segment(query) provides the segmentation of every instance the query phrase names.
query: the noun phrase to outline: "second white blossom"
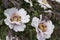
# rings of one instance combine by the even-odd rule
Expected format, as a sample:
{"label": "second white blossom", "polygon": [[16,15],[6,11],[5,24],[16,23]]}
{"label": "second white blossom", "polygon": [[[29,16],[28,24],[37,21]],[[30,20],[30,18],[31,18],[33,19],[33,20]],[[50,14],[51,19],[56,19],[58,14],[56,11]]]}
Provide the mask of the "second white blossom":
{"label": "second white blossom", "polygon": [[52,20],[44,21],[46,20],[42,20],[42,15],[40,15],[40,19],[36,17],[33,17],[31,25],[36,28],[37,35],[37,39],[40,40],[45,40],[49,38],[50,38],[50,37],[53,32],[54,26],[51,21]]}

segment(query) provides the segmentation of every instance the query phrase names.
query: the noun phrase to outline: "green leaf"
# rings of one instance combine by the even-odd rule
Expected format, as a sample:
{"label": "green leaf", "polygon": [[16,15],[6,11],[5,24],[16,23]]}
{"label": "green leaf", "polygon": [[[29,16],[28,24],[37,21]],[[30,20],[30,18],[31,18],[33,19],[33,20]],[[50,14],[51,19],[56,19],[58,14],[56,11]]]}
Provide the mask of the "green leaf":
{"label": "green leaf", "polygon": [[4,24],[3,23],[3,19],[0,20],[0,25]]}

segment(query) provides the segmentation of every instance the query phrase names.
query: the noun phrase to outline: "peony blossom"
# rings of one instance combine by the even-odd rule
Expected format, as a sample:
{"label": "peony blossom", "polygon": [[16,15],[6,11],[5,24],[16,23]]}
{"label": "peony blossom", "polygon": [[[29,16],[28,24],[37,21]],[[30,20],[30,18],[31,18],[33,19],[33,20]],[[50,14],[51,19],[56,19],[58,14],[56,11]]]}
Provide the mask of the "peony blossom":
{"label": "peony blossom", "polygon": [[22,8],[18,10],[17,8],[9,8],[11,9],[6,9],[4,12],[5,16],[7,17],[4,21],[6,25],[8,25],[10,29],[12,29],[17,32],[18,31],[24,31],[24,30],[26,27],[25,23],[28,23],[30,19],[30,16],[26,14],[28,13]]}
{"label": "peony blossom", "polygon": [[51,20],[45,21],[46,20],[42,20],[42,15],[40,15],[40,19],[36,17],[33,17],[31,25],[34,27],[35,27],[37,34],[37,39],[40,40],[45,40],[51,37],[52,32],[53,34],[54,25],[53,25]]}

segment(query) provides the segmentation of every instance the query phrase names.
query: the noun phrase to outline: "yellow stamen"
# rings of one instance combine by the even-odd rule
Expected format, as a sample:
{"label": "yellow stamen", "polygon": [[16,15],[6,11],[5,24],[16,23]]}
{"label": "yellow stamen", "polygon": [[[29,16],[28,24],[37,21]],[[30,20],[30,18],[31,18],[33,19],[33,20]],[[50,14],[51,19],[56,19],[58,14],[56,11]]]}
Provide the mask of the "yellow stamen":
{"label": "yellow stamen", "polygon": [[10,20],[13,22],[14,21],[18,22],[21,21],[21,17],[19,15],[15,14],[13,14]]}
{"label": "yellow stamen", "polygon": [[40,24],[39,23],[38,28],[42,30],[42,32],[45,32],[46,30],[46,26],[44,24]]}

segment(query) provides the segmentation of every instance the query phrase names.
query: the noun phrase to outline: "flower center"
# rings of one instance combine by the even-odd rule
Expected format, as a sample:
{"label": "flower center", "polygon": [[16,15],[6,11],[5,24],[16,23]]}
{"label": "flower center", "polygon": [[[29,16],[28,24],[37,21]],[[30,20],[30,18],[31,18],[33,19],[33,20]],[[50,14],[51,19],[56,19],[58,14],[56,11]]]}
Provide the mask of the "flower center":
{"label": "flower center", "polygon": [[45,4],[47,4],[47,0],[43,0],[41,1]]}
{"label": "flower center", "polygon": [[46,25],[45,25],[41,23],[38,25],[38,28],[42,30],[42,32],[45,32],[46,30]]}
{"label": "flower center", "polygon": [[18,14],[13,14],[11,18],[9,19],[13,22],[14,21],[18,22],[21,21],[21,16],[17,15]]}

